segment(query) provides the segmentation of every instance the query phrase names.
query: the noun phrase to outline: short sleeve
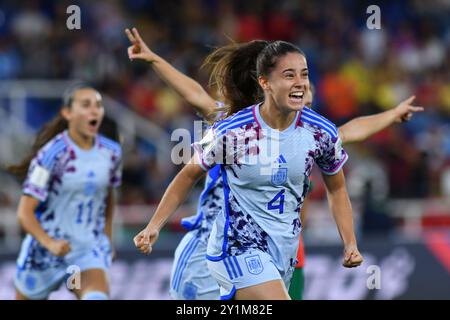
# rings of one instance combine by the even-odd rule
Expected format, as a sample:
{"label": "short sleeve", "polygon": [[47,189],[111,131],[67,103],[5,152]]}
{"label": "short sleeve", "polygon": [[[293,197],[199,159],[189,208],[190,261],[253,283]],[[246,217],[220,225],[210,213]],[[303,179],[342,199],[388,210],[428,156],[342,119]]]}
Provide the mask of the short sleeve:
{"label": "short sleeve", "polygon": [[320,142],[320,156],[316,159],[316,163],[324,174],[329,175],[333,175],[338,173],[348,159],[348,155],[343,148],[341,139],[338,137],[333,137],[326,133],[324,133]]}
{"label": "short sleeve", "polygon": [[47,200],[50,182],[53,177],[53,170],[61,154],[66,148],[65,144],[60,141],[49,144],[42,148],[32,160],[30,164],[26,178],[23,185],[22,193],[31,196],[43,202]]}
{"label": "short sleeve", "polygon": [[112,169],[110,175],[110,186],[114,188],[116,188],[120,186],[122,182],[122,151],[120,147],[119,147],[118,151],[112,156]]}
{"label": "short sleeve", "polygon": [[215,132],[214,128],[210,128],[207,132],[203,139],[198,142],[193,143],[192,145],[194,149],[196,163],[200,165],[204,171],[207,171],[214,166],[217,162],[216,158],[219,153],[220,144]]}

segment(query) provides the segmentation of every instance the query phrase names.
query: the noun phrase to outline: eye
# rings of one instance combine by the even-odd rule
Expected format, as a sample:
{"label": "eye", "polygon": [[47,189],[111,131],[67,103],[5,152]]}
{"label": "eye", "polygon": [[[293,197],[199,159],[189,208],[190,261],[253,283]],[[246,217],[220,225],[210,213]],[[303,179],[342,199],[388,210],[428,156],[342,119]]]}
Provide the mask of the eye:
{"label": "eye", "polygon": [[287,79],[291,79],[294,78],[294,74],[292,73],[286,73],[285,76]]}

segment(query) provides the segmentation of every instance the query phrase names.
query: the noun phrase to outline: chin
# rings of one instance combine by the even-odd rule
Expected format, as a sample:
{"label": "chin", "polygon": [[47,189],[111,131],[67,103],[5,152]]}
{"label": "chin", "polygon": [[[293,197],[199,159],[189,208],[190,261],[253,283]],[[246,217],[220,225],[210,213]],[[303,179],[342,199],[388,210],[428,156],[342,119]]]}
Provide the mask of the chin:
{"label": "chin", "polygon": [[89,131],[87,133],[86,131],[83,135],[87,138],[92,138],[92,139],[96,137],[98,133],[98,131],[93,132]]}
{"label": "chin", "polygon": [[294,105],[289,105],[289,109],[292,111],[301,111],[303,109],[304,105],[303,102],[302,104]]}

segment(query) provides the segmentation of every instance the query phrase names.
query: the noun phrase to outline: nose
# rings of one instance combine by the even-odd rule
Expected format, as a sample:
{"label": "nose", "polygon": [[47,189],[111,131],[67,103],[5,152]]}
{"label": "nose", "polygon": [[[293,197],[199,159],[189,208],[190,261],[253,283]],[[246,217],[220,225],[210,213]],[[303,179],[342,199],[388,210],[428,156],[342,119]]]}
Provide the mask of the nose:
{"label": "nose", "polygon": [[90,111],[91,115],[95,116],[99,116],[101,111],[100,109],[102,109],[95,103],[91,105]]}
{"label": "nose", "polygon": [[296,77],[296,80],[294,86],[297,89],[302,89],[306,90],[307,87],[309,82],[307,81],[309,80],[302,78],[304,77]]}
{"label": "nose", "polygon": [[99,112],[96,107],[95,107],[91,109],[91,116],[93,116],[97,117],[99,114]]}

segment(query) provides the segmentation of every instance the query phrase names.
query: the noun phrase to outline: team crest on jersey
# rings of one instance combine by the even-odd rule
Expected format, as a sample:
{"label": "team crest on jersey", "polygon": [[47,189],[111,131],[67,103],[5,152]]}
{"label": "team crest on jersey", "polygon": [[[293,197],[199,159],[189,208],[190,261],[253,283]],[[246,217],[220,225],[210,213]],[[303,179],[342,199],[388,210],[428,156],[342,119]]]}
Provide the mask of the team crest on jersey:
{"label": "team crest on jersey", "polygon": [[95,193],[97,190],[97,185],[95,182],[95,173],[92,171],[91,170],[88,174],[88,179],[85,185],[84,195],[89,196],[95,194]]}
{"label": "team crest on jersey", "polygon": [[273,168],[272,171],[272,178],[271,180],[273,185],[281,185],[285,183],[287,179],[287,168]]}
{"label": "team crest on jersey", "polygon": [[278,166],[277,167],[272,169],[272,176],[271,180],[273,185],[278,186],[276,185],[281,185],[285,183],[287,179],[287,173],[288,169],[281,167],[284,165],[288,163],[282,154],[280,154],[274,162],[274,164]]}
{"label": "team crest on jersey", "polygon": [[195,300],[197,296],[197,286],[190,282],[186,282],[188,283],[185,283],[183,291],[183,297],[187,300]]}
{"label": "team crest on jersey", "polygon": [[259,256],[260,255],[253,255],[255,256],[250,256],[245,258],[246,265],[249,272],[250,273],[256,275],[260,274],[263,270],[263,265]]}

